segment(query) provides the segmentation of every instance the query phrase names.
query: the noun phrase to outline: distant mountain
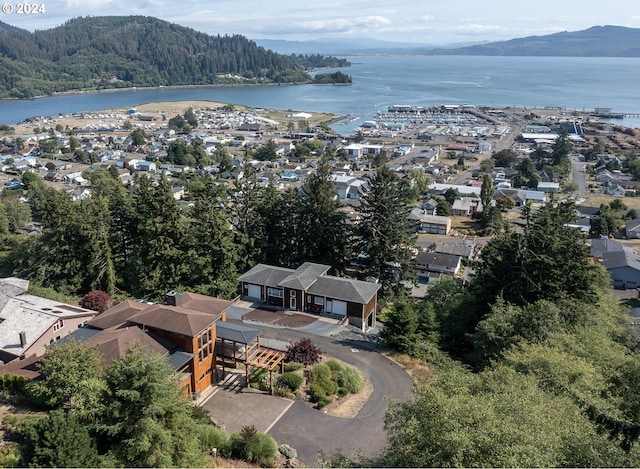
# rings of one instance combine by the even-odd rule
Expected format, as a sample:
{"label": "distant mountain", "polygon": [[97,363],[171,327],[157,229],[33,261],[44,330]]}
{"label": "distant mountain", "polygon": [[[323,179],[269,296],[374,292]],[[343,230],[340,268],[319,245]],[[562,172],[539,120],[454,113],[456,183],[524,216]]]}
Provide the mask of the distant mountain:
{"label": "distant mountain", "polygon": [[319,54],[342,55],[393,54],[420,54],[435,48],[447,49],[451,47],[459,47],[469,45],[469,43],[460,43],[444,46],[440,46],[432,44],[425,44],[402,42],[383,41],[370,38],[351,38],[347,39],[336,38],[323,40],[305,41],[274,40],[266,39],[256,39],[255,42],[259,45],[282,54]]}
{"label": "distant mountain", "polygon": [[133,16],[75,18],[56,28],[32,33],[0,22],[0,98],[14,97],[22,98],[80,89],[102,89],[106,88],[234,83],[272,83],[311,82],[311,78],[301,66],[288,57],[269,51],[240,35],[226,36],[211,36],[198,31],[151,17]]}
{"label": "distant mountain", "polygon": [[640,57],[640,29],[615,26],[597,26],[588,29],[574,32],[564,32],[541,36],[533,36],[503,41],[452,49],[433,49],[427,53],[433,55],[473,55],[496,56],[564,56],[587,57]]}

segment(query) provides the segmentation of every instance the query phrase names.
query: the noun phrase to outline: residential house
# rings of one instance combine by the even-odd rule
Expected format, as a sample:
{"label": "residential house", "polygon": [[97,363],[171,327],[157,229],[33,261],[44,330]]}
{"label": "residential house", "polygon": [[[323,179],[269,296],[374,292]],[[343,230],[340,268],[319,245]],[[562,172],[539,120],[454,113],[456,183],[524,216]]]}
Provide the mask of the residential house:
{"label": "residential house", "polygon": [[305,311],[317,313],[328,313],[341,317],[364,332],[369,327],[376,327],[377,293],[381,285],[377,283],[350,279],[326,275],[331,266],[306,262],[295,270],[281,267],[262,264],[257,265],[239,277],[242,295],[248,298],[257,300],[295,311]]}
{"label": "residential house", "polygon": [[640,257],[634,253],[633,249],[625,248],[621,251],[607,251],[602,253],[602,260],[605,267],[609,271],[614,288],[625,289],[634,289],[640,287]]}
{"label": "residential house", "polygon": [[342,173],[331,174],[330,178],[334,184],[337,194],[340,199],[355,199],[360,200],[364,192],[367,183],[365,180]]}
{"label": "residential house", "polygon": [[420,208],[425,214],[430,215],[435,215],[438,204],[438,203],[439,202],[432,198],[429,199],[421,204]]}
{"label": "residential house", "polygon": [[537,185],[537,190],[542,192],[549,193],[554,193],[559,192],[560,188],[560,184],[557,182],[548,182],[540,181]]}
{"label": "residential house", "polygon": [[477,198],[464,197],[455,200],[452,206],[451,214],[454,216],[473,216],[477,213],[481,213],[483,210],[481,199]]}
{"label": "residential house", "polygon": [[625,228],[625,232],[627,239],[636,239],[640,238],[640,219],[636,218],[636,219],[626,221]]}
{"label": "residential house", "polygon": [[0,361],[6,362],[34,355],[38,356],[44,354],[46,347],[74,331],[80,326],[95,316],[97,312],[83,308],[27,294],[30,281],[11,277],[0,279]]}
{"label": "residential house", "polygon": [[422,251],[417,254],[415,266],[418,274],[418,279],[428,283],[432,273],[454,276],[460,271],[461,265],[461,257],[456,255]]}
{"label": "residential house", "polygon": [[217,363],[215,350],[217,335],[217,326],[226,319],[226,310],[233,302],[190,292],[169,292],[166,296],[166,304],[152,304],[129,300],[124,301],[95,317],[75,333],[75,338],[97,348],[107,362],[122,356],[134,345],[160,354],[166,357],[170,365],[180,377],[183,390],[187,394],[203,392],[217,380]]}
{"label": "residential house", "polygon": [[451,231],[451,218],[449,217],[434,215],[429,215],[419,208],[413,208],[408,217],[410,221],[414,223],[416,230],[421,233],[425,233],[446,235]]}
{"label": "residential house", "polygon": [[620,252],[624,250],[624,246],[621,242],[613,240],[607,237],[602,237],[597,239],[592,239],[591,242],[590,252],[592,256],[597,258],[602,259],[603,253],[608,252],[612,252],[616,251]]}

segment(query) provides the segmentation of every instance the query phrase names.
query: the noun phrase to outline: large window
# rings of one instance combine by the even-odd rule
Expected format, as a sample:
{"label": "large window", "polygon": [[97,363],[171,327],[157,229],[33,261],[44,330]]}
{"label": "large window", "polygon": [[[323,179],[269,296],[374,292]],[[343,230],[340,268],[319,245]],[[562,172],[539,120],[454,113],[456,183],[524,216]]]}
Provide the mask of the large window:
{"label": "large window", "polygon": [[199,361],[201,362],[205,359],[212,354],[212,332],[210,328],[197,338],[198,348],[198,353]]}
{"label": "large window", "polygon": [[324,304],[324,297],[315,296],[314,299],[314,304],[316,305],[323,306]]}
{"label": "large window", "polygon": [[280,289],[268,288],[268,295],[272,297],[282,298],[283,296],[283,290]]}

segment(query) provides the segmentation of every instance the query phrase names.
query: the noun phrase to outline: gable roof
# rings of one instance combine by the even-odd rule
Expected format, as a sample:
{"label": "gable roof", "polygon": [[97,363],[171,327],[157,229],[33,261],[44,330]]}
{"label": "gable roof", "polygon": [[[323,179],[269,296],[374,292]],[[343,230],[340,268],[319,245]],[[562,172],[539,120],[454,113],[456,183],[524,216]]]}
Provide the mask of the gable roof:
{"label": "gable roof", "polygon": [[461,260],[461,256],[449,254],[430,252],[419,252],[416,257],[416,264],[421,265],[425,265],[438,266],[448,268],[455,268],[459,266]]}
{"label": "gable roof", "polygon": [[369,302],[381,287],[381,285],[376,283],[342,278],[331,276],[320,276],[316,282],[307,289],[307,293],[333,298],[339,300],[354,302],[365,304]]}
{"label": "gable roof", "polygon": [[623,251],[624,245],[619,242],[606,237],[596,239],[592,239],[590,251],[592,256],[596,257],[600,257],[606,252]]}
{"label": "gable roof", "polygon": [[640,259],[630,248],[625,248],[621,251],[613,251],[603,252],[602,257],[604,266],[609,270],[624,267],[628,267],[640,271]]}
{"label": "gable roof", "polygon": [[327,265],[306,262],[297,269],[278,284],[279,286],[293,289],[304,290],[308,289],[319,277],[324,275],[331,267]]}
{"label": "gable roof", "polygon": [[627,234],[633,232],[640,231],[640,219],[636,218],[636,219],[626,221],[626,223],[625,230]]}
{"label": "gable roof", "polygon": [[194,337],[218,320],[220,316],[193,310],[178,306],[172,306],[155,304],[149,306],[129,319],[133,323],[143,326],[176,333],[190,337]]}
{"label": "gable roof", "polygon": [[263,264],[258,264],[244,274],[240,276],[238,280],[241,282],[245,282],[270,286],[277,286],[285,279],[295,271],[291,269]]}

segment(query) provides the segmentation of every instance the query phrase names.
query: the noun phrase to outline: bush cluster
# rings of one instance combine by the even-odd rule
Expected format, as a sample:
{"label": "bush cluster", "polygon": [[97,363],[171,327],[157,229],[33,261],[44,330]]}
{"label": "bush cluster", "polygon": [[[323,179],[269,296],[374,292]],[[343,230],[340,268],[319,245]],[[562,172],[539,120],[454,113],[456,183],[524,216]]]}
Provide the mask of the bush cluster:
{"label": "bush cluster", "polygon": [[318,408],[322,408],[332,401],[330,396],[337,394],[342,397],[350,393],[354,394],[362,391],[364,384],[364,379],[360,371],[352,367],[346,367],[336,360],[329,360],[325,363],[316,365],[308,372],[309,386],[309,397],[312,402],[316,403]]}
{"label": "bush cluster", "polygon": [[300,387],[303,381],[303,377],[295,373],[291,372],[286,372],[278,377],[276,385],[282,386],[288,388],[292,392],[297,391]]}
{"label": "bush cluster", "polygon": [[231,435],[231,456],[239,458],[251,463],[256,463],[265,466],[270,466],[278,453],[278,448],[276,442],[268,435],[259,431],[252,425],[250,426],[244,426],[241,431]]}

